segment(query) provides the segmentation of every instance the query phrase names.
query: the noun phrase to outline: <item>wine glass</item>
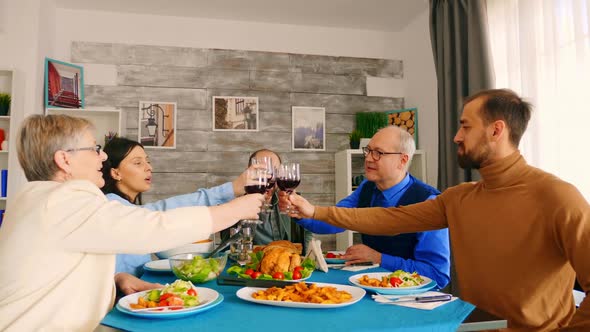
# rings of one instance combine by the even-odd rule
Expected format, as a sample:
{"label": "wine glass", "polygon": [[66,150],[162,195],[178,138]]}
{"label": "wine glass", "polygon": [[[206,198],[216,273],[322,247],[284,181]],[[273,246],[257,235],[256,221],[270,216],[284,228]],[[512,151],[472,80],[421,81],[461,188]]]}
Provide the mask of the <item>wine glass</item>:
{"label": "wine glass", "polygon": [[[249,254],[253,249],[253,242],[256,226],[263,222],[259,220],[249,219],[240,221],[239,230],[242,236],[239,242],[235,244],[237,260],[241,265],[246,263],[249,259]],[[248,168],[246,172],[246,182],[244,188],[246,194],[252,194],[257,193],[264,194],[267,187],[267,177],[265,169]]]}
{"label": "wine glass", "polygon": [[[299,163],[286,163],[278,166],[277,169],[276,181],[279,188],[290,195],[298,186],[301,180],[300,169]],[[291,205],[287,205],[286,210],[280,212],[289,214],[290,206]]]}
{"label": "wine glass", "polygon": [[[258,193],[263,194],[266,192],[267,184],[268,178],[267,180],[267,175],[266,170],[262,169],[252,168],[248,168],[246,171],[246,182],[244,188],[246,194],[251,194]],[[259,220],[243,220],[244,222],[249,223],[255,223],[257,224],[262,222]]]}
{"label": "wine glass", "polygon": [[275,173],[271,157],[266,156],[262,157],[255,157],[251,158],[250,163],[252,165],[261,165],[261,169],[266,172],[267,179],[266,198],[263,211],[268,213],[272,211],[272,206],[271,201],[272,197],[271,193],[274,188],[275,183],[276,179]]}

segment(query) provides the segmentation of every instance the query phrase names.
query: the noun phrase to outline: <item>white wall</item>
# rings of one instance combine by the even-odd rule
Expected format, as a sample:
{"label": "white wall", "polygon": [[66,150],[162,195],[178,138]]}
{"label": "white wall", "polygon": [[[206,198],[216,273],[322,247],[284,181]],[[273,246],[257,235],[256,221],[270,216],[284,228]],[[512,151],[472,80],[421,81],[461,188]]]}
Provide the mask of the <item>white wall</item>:
{"label": "white wall", "polygon": [[[419,147],[427,152],[427,163],[428,183],[436,185],[437,177],[438,147],[437,106],[436,79],[429,34],[428,11],[427,9],[399,33],[390,33],[374,31],[244,22],[176,17],[71,10],[58,8],[56,12],[56,34],[55,53],[58,58],[69,61],[71,41],[105,42],[173,46],[231,49],[341,56],[398,59],[404,60],[404,80],[372,78],[368,79],[367,90],[368,95],[396,97],[405,96],[406,107],[418,107],[419,127]],[[108,78],[104,83],[109,85]]]}
{"label": "white wall", "polygon": [[437,82],[429,31],[429,13],[427,9],[407,26],[402,32],[404,42],[403,57],[404,61],[405,91],[405,104],[407,108],[417,107],[418,111],[419,148],[426,151],[427,157],[427,176],[429,184],[436,186],[438,175],[438,118],[437,95]]}
{"label": "white wall", "polygon": [[146,15],[73,10],[57,8],[56,16],[56,56],[67,61],[70,57],[70,49],[71,41],[107,42],[152,45],[231,49],[325,55],[397,59],[401,58],[400,34],[363,30],[329,28],[276,24],[258,23],[178,17]]}
{"label": "white wall", "polygon": [[[15,109],[19,109],[22,116],[34,113],[41,113],[43,109],[43,62],[45,56],[70,61],[70,47],[72,41],[106,42],[208,48],[235,49],[324,55],[395,59],[404,59],[405,78],[402,82],[378,79],[369,80],[368,95],[399,97],[405,93],[407,107],[416,106],[419,110],[419,132],[420,148],[425,149],[428,155],[428,183],[436,183],[437,144],[436,95],[436,84],[429,39],[427,11],[415,20],[401,33],[392,33],[364,30],[345,29],[201,19],[74,10],[56,8],[53,0],[26,0],[16,1],[0,0],[3,9],[0,13],[0,44],[4,45],[0,56],[0,67],[13,67],[20,72],[23,86],[17,90],[21,93]],[[94,81],[87,77],[87,82]]]}
{"label": "white wall", "polygon": [[43,81],[44,57],[51,52],[53,44],[55,6],[53,0],[23,0],[17,1],[3,0],[0,6],[0,43],[2,47],[0,53],[0,68],[7,69],[12,69],[16,72],[15,85],[12,96],[13,100],[11,114],[11,128],[9,142],[9,169],[8,196],[15,194],[26,181],[17,160],[15,144],[17,129],[24,118],[28,115],[43,112]]}

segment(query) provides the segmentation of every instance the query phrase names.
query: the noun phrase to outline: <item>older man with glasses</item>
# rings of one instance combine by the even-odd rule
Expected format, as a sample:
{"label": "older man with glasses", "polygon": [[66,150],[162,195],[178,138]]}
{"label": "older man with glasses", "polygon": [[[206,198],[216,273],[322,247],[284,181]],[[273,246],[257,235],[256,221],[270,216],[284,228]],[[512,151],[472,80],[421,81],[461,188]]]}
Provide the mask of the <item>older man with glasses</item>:
{"label": "older man with glasses", "polygon": [[[336,206],[341,207],[389,207],[413,204],[433,198],[441,192],[408,174],[408,168],[416,148],[412,136],[406,131],[396,126],[391,126],[382,129],[375,134],[367,146],[363,150],[365,161],[364,165],[366,178],[353,193],[339,202]],[[450,280],[450,253],[447,229],[433,231],[402,234],[394,236],[378,236],[362,234],[362,244],[357,244],[348,248],[343,258],[350,264],[369,261],[380,264],[383,268],[393,271],[400,269],[410,272],[415,271],[436,281],[441,288],[447,285]],[[345,230],[314,219],[302,219],[297,222],[310,231],[320,234],[331,234],[341,232]]]}

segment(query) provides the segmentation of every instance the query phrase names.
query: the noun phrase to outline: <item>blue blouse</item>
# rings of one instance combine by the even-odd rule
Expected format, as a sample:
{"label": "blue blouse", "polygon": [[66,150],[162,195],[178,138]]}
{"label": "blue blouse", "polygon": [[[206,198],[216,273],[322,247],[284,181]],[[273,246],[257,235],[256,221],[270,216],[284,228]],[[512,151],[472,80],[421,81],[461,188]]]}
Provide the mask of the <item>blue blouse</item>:
{"label": "blue blouse", "polygon": [[[140,206],[155,211],[163,211],[180,207],[199,206],[212,206],[228,202],[234,198],[233,187],[232,183],[228,182],[219,186],[207,189],[199,189],[193,193],[176,196]],[[140,255],[132,254],[117,254],[115,273],[125,272],[140,277],[143,273],[143,265],[151,260],[151,254]],[[110,200],[117,201],[125,205],[136,206],[127,200],[115,194],[110,193],[105,196]]]}

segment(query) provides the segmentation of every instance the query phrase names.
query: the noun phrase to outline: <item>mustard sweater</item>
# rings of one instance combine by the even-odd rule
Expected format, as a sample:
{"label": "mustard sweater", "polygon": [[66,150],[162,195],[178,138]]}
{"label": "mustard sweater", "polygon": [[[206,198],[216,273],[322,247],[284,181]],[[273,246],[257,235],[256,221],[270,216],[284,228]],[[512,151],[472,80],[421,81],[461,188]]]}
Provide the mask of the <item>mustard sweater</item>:
{"label": "mustard sweater", "polygon": [[590,289],[590,206],[575,187],[546,172],[528,165],[518,151],[479,170],[483,180],[473,183],[465,183],[448,189],[434,200],[398,208],[376,208],[352,209],[329,207],[316,207],[314,219],[324,220],[334,225],[368,234],[392,235],[407,232],[423,231],[448,227],[461,298],[482,309],[508,320],[508,326],[513,330],[554,330],[568,325],[573,330],[590,330],[590,301],[588,296],[576,312],[572,294],[573,283],[576,275],[587,294]]}

